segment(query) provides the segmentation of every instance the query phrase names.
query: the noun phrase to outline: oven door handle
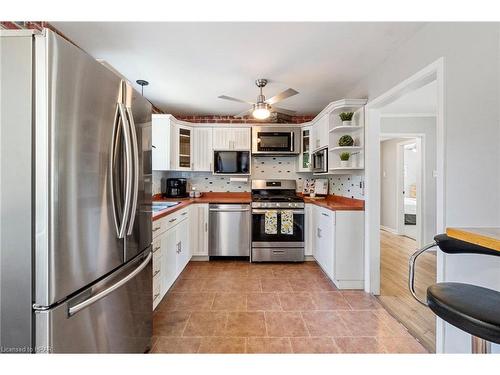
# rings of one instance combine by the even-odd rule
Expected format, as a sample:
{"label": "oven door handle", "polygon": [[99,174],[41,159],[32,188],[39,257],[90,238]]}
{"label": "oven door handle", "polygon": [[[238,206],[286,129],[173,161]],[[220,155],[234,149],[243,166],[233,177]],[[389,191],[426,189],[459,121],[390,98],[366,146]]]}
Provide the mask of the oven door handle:
{"label": "oven door handle", "polygon": [[302,210],[296,210],[278,209],[253,209],[252,212],[252,214],[264,214],[268,211],[276,211],[280,213],[287,211],[287,212],[290,211],[294,214],[300,215],[304,215],[306,211]]}
{"label": "oven door handle", "polygon": [[212,212],[247,212],[251,210],[247,208],[243,209],[224,209],[210,208],[209,211]]}

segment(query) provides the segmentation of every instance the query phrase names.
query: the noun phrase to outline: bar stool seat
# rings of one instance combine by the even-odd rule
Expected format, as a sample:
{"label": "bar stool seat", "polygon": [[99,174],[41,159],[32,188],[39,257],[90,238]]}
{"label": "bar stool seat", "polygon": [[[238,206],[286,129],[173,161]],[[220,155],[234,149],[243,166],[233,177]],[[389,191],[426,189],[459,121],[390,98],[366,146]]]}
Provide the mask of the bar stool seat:
{"label": "bar stool seat", "polygon": [[493,290],[469,284],[449,282],[433,284],[427,290],[427,303],[430,309],[439,317],[460,329],[473,335],[494,343],[500,343],[500,292]]}
{"label": "bar stool seat", "polygon": [[419,298],[416,293],[415,286],[415,264],[418,257],[427,251],[437,246],[444,252],[448,254],[471,254],[500,256],[500,252],[480,246],[449,237],[445,233],[434,236],[434,242],[416,251],[409,259],[409,289],[414,298],[423,305],[428,307],[440,318],[467,333],[471,334],[471,353],[491,353],[491,342],[500,344],[500,292],[482,287],[468,284],[451,282],[438,283],[428,287],[426,300]]}

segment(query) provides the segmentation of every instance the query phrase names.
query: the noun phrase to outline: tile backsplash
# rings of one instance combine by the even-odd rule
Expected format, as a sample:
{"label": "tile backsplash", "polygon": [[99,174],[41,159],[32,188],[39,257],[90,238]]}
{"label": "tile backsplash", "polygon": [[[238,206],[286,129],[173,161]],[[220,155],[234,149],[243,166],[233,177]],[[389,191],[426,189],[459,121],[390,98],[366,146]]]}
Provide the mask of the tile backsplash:
{"label": "tile backsplash", "polygon": [[351,198],[364,199],[364,177],[360,175],[334,175],[329,177],[329,194],[339,195]]}
{"label": "tile backsplash", "polygon": [[[304,180],[313,178],[313,173],[300,173],[296,172],[296,158],[290,157],[252,157],[252,172],[247,182],[234,181],[230,181],[230,177],[244,177],[242,176],[226,176],[214,175],[210,172],[153,171],[153,194],[161,193],[161,178],[186,178],[188,181],[188,191],[194,186],[198,191],[205,192],[248,192],[252,189],[250,179],[293,179],[297,181],[297,190],[302,191]],[[364,189],[359,184],[363,182],[363,176],[353,175],[334,175],[328,176],[329,182],[329,193],[332,194],[360,199],[364,199],[363,192]]]}

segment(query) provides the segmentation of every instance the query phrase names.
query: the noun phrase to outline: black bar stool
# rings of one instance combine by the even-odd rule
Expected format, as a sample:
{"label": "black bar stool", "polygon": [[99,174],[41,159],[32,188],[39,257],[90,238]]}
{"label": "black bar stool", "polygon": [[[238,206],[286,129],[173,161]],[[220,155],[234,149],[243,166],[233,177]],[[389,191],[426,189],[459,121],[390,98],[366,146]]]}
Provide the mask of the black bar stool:
{"label": "black bar stool", "polygon": [[416,259],[423,253],[437,246],[444,252],[448,254],[475,254],[500,256],[500,252],[449,237],[445,234],[441,234],[434,237],[435,242],[416,251],[409,259],[409,289],[415,299],[422,304],[429,307],[437,316],[458,328],[472,335],[472,353],[491,353],[491,342],[500,344],[500,292],[493,290],[469,284],[451,282],[437,283],[427,288],[427,301],[419,299],[414,289],[415,266]]}

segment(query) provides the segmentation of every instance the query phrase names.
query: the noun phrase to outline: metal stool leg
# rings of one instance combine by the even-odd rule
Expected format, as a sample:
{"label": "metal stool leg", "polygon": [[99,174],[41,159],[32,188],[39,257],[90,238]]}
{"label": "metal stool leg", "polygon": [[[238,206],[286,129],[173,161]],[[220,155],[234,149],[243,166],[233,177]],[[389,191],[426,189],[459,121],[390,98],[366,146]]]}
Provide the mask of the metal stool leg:
{"label": "metal stool leg", "polygon": [[476,336],[471,336],[472,355],[473,354],[490,354],[491,352],[491,343],[488,341],[483,339]]}

